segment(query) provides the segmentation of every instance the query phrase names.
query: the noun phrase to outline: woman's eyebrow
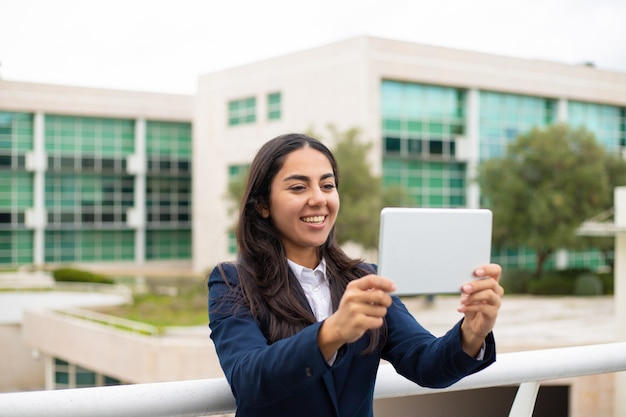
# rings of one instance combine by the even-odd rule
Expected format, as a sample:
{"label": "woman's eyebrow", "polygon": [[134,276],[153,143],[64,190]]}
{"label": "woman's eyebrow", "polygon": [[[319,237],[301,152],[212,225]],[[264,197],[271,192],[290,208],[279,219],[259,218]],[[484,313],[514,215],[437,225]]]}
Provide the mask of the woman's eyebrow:
{"label": "woman's eyebrow", "polygon": [[[284,182],[292,180],[308,181],[311,179],[308,176],[299,174],[295,174],[287,176],[283,180]],[[332,173],[327,173],[323,175],[322,175],[320,179],[323,180],[329,178],[333,178],[336,176]]]}

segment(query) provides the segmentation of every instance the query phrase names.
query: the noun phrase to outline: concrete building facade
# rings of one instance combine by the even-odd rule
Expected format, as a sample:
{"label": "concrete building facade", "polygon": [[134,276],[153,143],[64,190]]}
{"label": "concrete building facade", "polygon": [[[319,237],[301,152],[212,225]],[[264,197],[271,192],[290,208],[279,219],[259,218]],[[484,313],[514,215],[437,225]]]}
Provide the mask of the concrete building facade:
{"label": "concrete building facade", "polygon": [[2,178],[0,189],[0,266],[37,265],[67,263],[127,262],[140,264],[150,260],[191,258],[191,123],[193,99],[189,96],[120,91],[4,81],[0,81],[0,174]]}
{"label": "concrete building facade", "polygon": [[[626,74],[601,70],[591,67],[522,59],[367,37],[360,37],[199,77],[194,113],[193,258],[195,271],[205,271],[217,262],[234,257],[234,246],[229,229],[234,222],[225,203],[228,184],[248,164],[261,144],[275,136],[288,132],[314,131],[332,148],[327,126],[331,123],[340,131],[355,127],[360,129],[362,140],[373,143],[369,159],[374,173],[382,176],[385,184],[399,184],[406,188],[417,205],[425,207],[479,207],[481,190],[471,181],[480,160],[503,155],[507,144],[519,134],[531,129],[561,122],[586,127],[608,151],[621,153],[626,145]],[[584,266],[602,268],[604,261],[596,251],[562,253],[548,267]],[[493,260],[506,266],[531,267],[535,258],[531,252],[521,249],[493,254]]]}

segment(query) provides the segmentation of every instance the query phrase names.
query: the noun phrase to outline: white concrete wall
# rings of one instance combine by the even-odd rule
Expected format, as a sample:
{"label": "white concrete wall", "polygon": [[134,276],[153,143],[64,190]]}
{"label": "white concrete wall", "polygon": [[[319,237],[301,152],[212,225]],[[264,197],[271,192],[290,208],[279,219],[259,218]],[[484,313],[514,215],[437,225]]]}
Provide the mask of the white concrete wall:
{"label": "white concrete wall", "polygon": [[0,111],[42,112],[47,113],[80,116],[132,118],[142,118],[156,120],[179,121],[191,121],[193,112],[193,96],[156,93],[115,90],[20,82],[0,80]]}
{"label": "white concrete wall", "polygon": [[36,360],[32,354],[32,347],[25,343],[21,336],[21,327],[19,323],[4,324],[0,324],[0,392],[11,392],[40,390],[44,389],[45,383],[44,377],[45,373],[43,360]]}
{"label": "white concrete wall", "polygon": [[37,347],[44,355],[59,358],[97,372],[131,383],[141,383],[173,381],[223,377],[212,341],[209,338],[209,330],[207,325],[206,337],[158,337],[144,336],[65,316],[50,311],[38,310],[31,310],[24,312],[22,335],[27,345]]}

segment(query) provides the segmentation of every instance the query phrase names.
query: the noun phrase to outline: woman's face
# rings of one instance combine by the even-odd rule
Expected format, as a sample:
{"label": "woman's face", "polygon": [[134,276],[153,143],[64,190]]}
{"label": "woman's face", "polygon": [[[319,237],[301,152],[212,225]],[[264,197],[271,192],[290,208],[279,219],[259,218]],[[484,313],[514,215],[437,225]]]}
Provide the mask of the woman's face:
{"label": "woman's face", "polygon": [[271,218],[279,233],[288,258],[297,263],[310,268],[315,268],[319,262],[316,249],[325,242],[335,222],[340,204],[333,171],[331,164],[327,157],[321,152],[309,147],[305,147],[292,152],[287,156],[283,165],[272,181],[269,200],[269,206],[261,209],[262,217]]}

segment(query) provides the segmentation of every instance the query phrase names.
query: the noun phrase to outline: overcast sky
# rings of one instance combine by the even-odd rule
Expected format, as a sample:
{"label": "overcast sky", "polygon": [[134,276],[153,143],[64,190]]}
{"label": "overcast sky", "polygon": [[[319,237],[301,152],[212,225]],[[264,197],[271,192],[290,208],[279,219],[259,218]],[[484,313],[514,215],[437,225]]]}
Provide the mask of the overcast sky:
{"label": "overcast sky", "polygon": [[592,62],[599,68],[626,72],[626,0],[318,0],[306,2],[295,0],[0,0],[0,79],[189,94],[195,93],[197,77],[202,74],[363,35],[367,35],[525,58],[542,59],[572,64]]}

